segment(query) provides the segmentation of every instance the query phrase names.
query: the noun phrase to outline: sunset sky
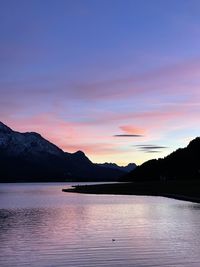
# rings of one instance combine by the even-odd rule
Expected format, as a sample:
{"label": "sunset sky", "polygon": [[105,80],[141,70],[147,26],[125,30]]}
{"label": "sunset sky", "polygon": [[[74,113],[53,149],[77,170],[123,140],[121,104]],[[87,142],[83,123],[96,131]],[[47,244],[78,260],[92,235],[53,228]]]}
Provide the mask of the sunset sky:
{"label": "sunset sky", "polygon": [[183,147],[193,138],[200,135],[200,0],[49,0],[0,0],[0,120],[17,131],[36,131],[66,151],[71,152],[82,150],[94,162],[115,162],[122,165],[132,162],[139,164],[151,158],[163,157],[179,147]]}

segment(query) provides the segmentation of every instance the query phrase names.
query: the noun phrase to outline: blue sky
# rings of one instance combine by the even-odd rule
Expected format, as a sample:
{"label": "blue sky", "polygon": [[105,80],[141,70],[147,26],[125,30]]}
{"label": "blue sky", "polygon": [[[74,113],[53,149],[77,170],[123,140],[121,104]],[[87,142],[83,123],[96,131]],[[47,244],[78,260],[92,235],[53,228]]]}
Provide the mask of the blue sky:
{"label": "blue sky", "polygon": [[[171,1],[155,0],[122,0],[54,1],[50,0],[28,1],[0,0],[1,7],[0,12],[0,117],[3,122],[20,131],[38,131],[45,137],[52,141],[65,150],[71,152],[81,149],[94,161],[99,162],[109,161],[125,164],[132,161],[139,164],[151,158],[164,156],[180,146],[184,146],[200,132],[200,110],[199,106],[200,96],[200,2],[193,0],[175,0]],[[141,150],[135,145],[145,145],[166,146],[158,151]],[[127,135],[140,135],[140,137],[113,137],[118,134]]]}

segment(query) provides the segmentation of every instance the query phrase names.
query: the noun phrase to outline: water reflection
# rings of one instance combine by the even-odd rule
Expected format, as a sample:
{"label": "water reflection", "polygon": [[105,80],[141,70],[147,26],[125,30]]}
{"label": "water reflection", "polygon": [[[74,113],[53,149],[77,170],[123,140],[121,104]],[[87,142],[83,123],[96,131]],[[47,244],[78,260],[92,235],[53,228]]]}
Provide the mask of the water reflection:
{"label": "water reflection", "polygon": [[[199,206],[192,203],[158,197],[118,196],[111,196],[68,194],[61,192],[62,184],[44,185],[9,185],[1,186],[0,193],[0,266],[6,267],[19,266],[68,266],[72,267],[85,266],[90,267],[97,266],[122,266],[126,267],[131,266],[185,266],[189,267],[200,266],[200,230],[199,223],[200,217]],[[40,188],[40,194],[37,193]]]}

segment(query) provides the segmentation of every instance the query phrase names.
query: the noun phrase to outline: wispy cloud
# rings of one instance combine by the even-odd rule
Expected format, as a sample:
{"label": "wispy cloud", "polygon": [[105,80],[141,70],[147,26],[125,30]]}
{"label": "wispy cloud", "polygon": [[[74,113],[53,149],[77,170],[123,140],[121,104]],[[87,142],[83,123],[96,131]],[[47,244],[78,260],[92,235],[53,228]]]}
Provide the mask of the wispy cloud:
{"label": "wispy cloud", "polygon": [[143,152],[147,153],[160,153],[162,151],[150,150],[148,150]]}
{"label": "wispy cloud", "polygon": [[139,149],[137,150],[147,153],[159,153],[164,149],[169,148],[165,146],[155,145],[149,144],[145,144],[143,145],[133,145]]}
{"label": "wispy cloud", "polygon": [[[4,95],[9,94],[10,96],[10,91],[18,95],[28,96],[31,92],[31,95],[43,96],[45,94],[51,94],[62,102],[65,99],[87,101],[96,101],[100,102],[104,100],[108,100],[117,101],[123,99],[127,99],[131,97],[135,97],[153,94],[156,97],[160,97],[161,95],[172,96],[182,92],[182,94],[191,94],[192,92],[199,93],[199,85],[200,60],[199,58],[172,64],[167,66],[144,72],[144,71],[139,74],[133,73],[131,76],[118,78],[114,77],[104,81],[101,76],[98,81],[93,81],[92,77],[86,81],[68,81],[65,74],[48,76],[39,74],[33,77],[29,76],[23,79],[5,83],[0,85],[1,91],[4,90]],[[188,86],[190,87],[190,91],[187,90]]]}
{"label": "wispy cloud", "polygon": [[[185,61],[151,70],[138,74],[133,73],[131,76],[127,77],[118,78],[107,80],[100,80],[97,82],[92,82],[92,80],[87,82],[72,82],[66,86],[61,89],[62,93],[72,98],[88,100],[99,101],[112,99],[113,100],[126,99],[130,97],[136,97],[140,95],[156,93],[167,95],[176,95],[178,92],[187,93],[186,88],[189,84],[197,93],[198,91],[193,82],[196,81],[199,85],[200,59],[198,58],[196,59],[192,59]],[[67,87],[72,89],[68,90],[67,91]]]}
{"label": "wispy cloud", "polygon": [[143,149],[159,149],[168,148],[166,146],[162,146],[152,145],[135,145],[135,146],[140,148]]}
{"label": "wispy cloud", "polygon": [[117,134],[112,137],[142,137],[142,135],[134,134]]}

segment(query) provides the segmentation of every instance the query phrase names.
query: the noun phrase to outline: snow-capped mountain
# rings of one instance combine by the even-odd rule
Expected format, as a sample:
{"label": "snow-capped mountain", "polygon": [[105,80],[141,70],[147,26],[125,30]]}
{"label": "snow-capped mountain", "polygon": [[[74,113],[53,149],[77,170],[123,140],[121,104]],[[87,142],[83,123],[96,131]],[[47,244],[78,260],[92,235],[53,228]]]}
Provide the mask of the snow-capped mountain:
{"label": "snow-capped mountain", "polygon": [[29,155],[27,156],[33,155],[41,157],[44,154],[49,154],[57,156],[61,156],[63,155],[63,151],[56,146],[45,139],[39,134],[34,132],[21,133],[14,131],[1,122],[0,123],[0,146],[1,150],[3,149],[8,154],[12,154],[12,156],[24,156]]}
{"label": "snow-capped mountain", "polygon": [[50,142],[43,138],[40,134],[32,132],[22,133],[14,131],[0,121],[0,182],[11,182],[22,181],[26,182],[41,181],[64,181],[68,180],[91,181],[103,181],[116,180],[125,173],[119,170],[102,167],[92,163],[81,150],[74,153],[69,153],[65,152]]}

